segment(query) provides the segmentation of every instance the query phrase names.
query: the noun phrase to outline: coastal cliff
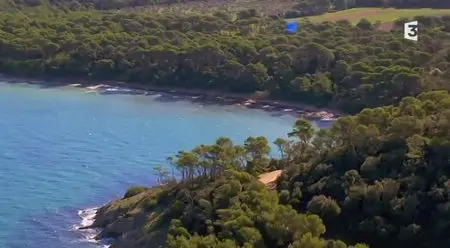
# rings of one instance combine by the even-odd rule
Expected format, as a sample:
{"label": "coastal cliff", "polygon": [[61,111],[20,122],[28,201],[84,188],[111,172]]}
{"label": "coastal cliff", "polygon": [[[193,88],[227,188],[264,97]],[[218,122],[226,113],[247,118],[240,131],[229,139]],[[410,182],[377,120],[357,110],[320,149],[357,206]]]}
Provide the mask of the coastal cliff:
{"label": "coastal cliff", "polygon": [[103,230],[94,238],[98,240],[109,239],[114,239],[114,243],[110,246],[113,248],[162,247],[165,242],[170,221],[166,219],[165,212],[166,204],[162,201],[157,202],[158,193],[163,192],[163,186],[156,186],[151,188],[142,188],[134,187],[130,188],[123,198],[113,201],[98,209],[96,214],[94,224],[86,228],[100,228]]}
{"label": "coastal cliff", "polygon": [[[303,247],[309,243],[319,245],[314,247],[348,247],[340,240],[328,240],[321,238],[325,231],[325,227],[319,216],[311,214],[304,214],[298,213],[290,207],[279,203],[276,191],[268,189],[267,185],[262,183],[263,177],[259,179],[245,172],[231,171],[213,181],[199,178],[198,179],[149,188],[130,188],[122,199],[114,201],[99,209],[94,224],[89,228],[99,228],[103,229],[96,239],[114,238],[115,242],[110,248],[122,248],[167,247],[171,248],[190,247],[232,248],[243,247]],[[358,248],[364,248],[364,245],[357,245]],[[267,184],[274,183],[270,179]]]}
{"label": "coastal cliff", "polygon": [[[99,228],[103,230],[94,238],[98,240],[109,239],[115,239],[110,248],[130,248],[153,247],[163,247],[166,242],[170,220],[168,216],[167,208],[174,203],[175,198],[165,198],[170,194],[166,194],[171,190],[176,191],[176,185],[171,185],[160,185],[149,188],[139,187],[131,187],[125,194],[123,198],[115,200],[98,209],[96,213],[95,220],[92,225],[84,228]],[[270,189],[282,172],[280,169],[275,171],[262,174],[258,177],[259,181]]]}
{"label": "coastal cliff", "polygon": [[[263,248],[292,248],[309,247],[313,248],[338,247],[348,247],[343,241],[323,238],[326,229],[322,219],[318,215],[307,212],[298,212],[281,197],[277,191],[273,189],[277,178],[284,174],[282,162],[269,158],[270,147],[267,139],[263,137],[250,137],[245,140],[244,145],[236,145],[229,138],[221,137],[213,145],[200,145],[189,151],[181,151],[175,156],[169,159],[181,177],[176,181],[168,176],[167,171],[160,167],[153,168],[158,172],[158,181],[163,184],[151,188],[133,187],[128,190],[122,199],[114,201],[99,209],[94,222],[89,228],[98,228],[102,230],[95,238],[99,240],[113,238],[115,241],[111,248],[153,248],[157,247],[178,248],[184,247],[189,248],[199,247],[222,248],[254,247]],[[311,133],[315,130],[308,121],[301,119],[295,123],[293,135],[305,130]],[[283,154],[291,154],[286,140],[278,139],[275,143],[283,150]],[[357,245],[358,248],[362,248],[366,245]]]}

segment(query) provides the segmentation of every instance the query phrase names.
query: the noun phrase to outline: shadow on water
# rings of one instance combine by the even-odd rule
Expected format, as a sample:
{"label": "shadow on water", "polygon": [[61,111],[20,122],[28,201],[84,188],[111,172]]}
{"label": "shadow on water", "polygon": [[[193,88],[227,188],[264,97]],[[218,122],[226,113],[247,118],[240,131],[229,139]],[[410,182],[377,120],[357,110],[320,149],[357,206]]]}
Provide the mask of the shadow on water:
{"label": "shadow on water", "polygon": [[307,112],[303,110],[288,109],[272,106],[264,108],[267,104],[260,104],[256,103],[246,106],[242,103],[243,101],[239,99],[220,97],[213,97],[206,95],[199,94],[195,96],[190,96],[178,95],[171,93],[166,93],[156,92],[153,94],[146,94],[149,95],[158,95],[154,100],[160,102],[177,102],[186,101],[192,103],[207,105],[232,106],[244,108],[249,109],[254,109],[261,110],[267,112],[271,116],[276,117],[280,117],[288,115],[291,116],[298,117]]}
{"label": "shadow on water", "polygon": [[312,121],[323,123],[323,126],[330,126],[335,122],[335,118],[324,118],[312,115],[313,112],[309,112],[298,108],[291,108],[273,103],[273,104],[257,101],[249,103],[244,99],[230,97],[210,95],[201,93],[179,92],[175,90],[156,90],[127,88],[124,83],[116,82],[107,82],[103,85],[97,83],[98,88],[92,89],[89,88],[96,84],[83,82],[75,83],[68,83],[51,80],[31,80],[11,78],[2,78],[0,74],[0,81],[12,84],[34,85],[44,89],[53,88],[64,88],[66,87],[82,89],[89,93],[104,95],[141,95],[154,96],[153,100],[165,103],[170,103],[184,101],[205,105],[233,106],[242,108],[263,110],[268,113],[273,117],[292,116],[297,118],[302,117]]}

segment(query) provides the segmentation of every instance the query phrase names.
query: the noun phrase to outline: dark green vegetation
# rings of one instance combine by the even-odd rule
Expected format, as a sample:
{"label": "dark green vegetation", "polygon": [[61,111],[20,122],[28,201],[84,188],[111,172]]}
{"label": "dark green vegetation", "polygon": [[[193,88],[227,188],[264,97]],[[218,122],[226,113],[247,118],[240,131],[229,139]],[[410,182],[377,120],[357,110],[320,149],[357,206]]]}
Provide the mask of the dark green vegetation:
{"label": "dark green vegetation", "polygon": [[235,1],[225,0],[128,0],[1,0],[0,6],[7,9],[16,8],[22,8],[40,6],[56,6],[74,10],[90,9],[107,10],[138,8],[146,8],[155,11],[167,10],[171,11],[176,10],[184,10],[193,8],[198,9],[226,9],[230,11],[238,9],[244,9],[255,8],[267,14],[275,16],[284,16],[290,18],[303,16],[323,14],[323,13],[333,11],[359,7],[385,7],[408,8],[418,8],[422,7],[433,8],[446,8],[450,7],[450,2],[446,0],[435,0],[431,1],[423,0],[299,0],[295,1],[287,0],[270,1],[260,0],[239,0]]}
{"label": "dark green vegetation", "polygon": [[[151,189],[131,189],[124,198],[112,203],[101,209],[95,226],[106,227],[101,237],[119,237],[118,247],[147,247],[150,242],[168,243],[168,247],[237,247],[304,248],[347,247],[343,242],[350,244],[364,242],[373,247],[395,247],[444,248],[450,245],[449,227],[450,183],[450,95],[442,90],[419,94],[418,98],[406,97],[398,105],[367,109],[354,116],[341,117],[331,129],[315,131],[307,121],[301,119],[296,122],[288,140],[278,139],[275,143],[279,149],[281,158],[269,160],[267,141],[262,137],[248,139],[243,146],[234,145],[227,138],[219,138],[216,144],[209,146],[202,145],[189,152],[181,152],[171,161],[183,176],[183,180],[178,183],[168,180],[166,173],[159,169],[167,185]],[[276,165],[285,169],[278,181],[276,191],[270,191],[252,176],[269,169]],[[169,226],[168,219],[173,219]]]}
{"label": "dark green vegetation", "polygon": [[302,25],[301,32],[295,35],[284,34],[284,22],[265,17],[259,17],[253,10],[242,11],[235,15],[222,12],[207,14],[149,14],[143,11],[110,13],[93,11],[81,11],[73,12],[41,7],[20,11],[0,12],[0,72],[14,75],[47,76],[104,80],[130,81],[161,86],[221,90],[225,92],[251,93],[258,92],[261,96],[313,104],[323,106],[331,105],[349,112],[356,112],[364,108],[396,103],[403,97],[434,89],[448,89],[447,81],[450,76],[448,51],[449,45],[450,18],[418,18],[423,24],[420,41],[416,43],[403,40],[400,24],[392,33],[374,30],[372,24],[362,20],[356,27],[346,22]]}
{"label": "dark green vegetation", "polygon": [[[269,143],[264,137],[250,138],[241,146],[233,144],[228,138],[221,138],[213,145],[197,147],[189,152],[181,152],[171,160],[181,179],[178,183],[161,167],[155,168],[160,182],[166,184],[151,189],[136,187],[130,189],[123,198],[100,209],[94,226],[105,228],[98,238],[111,237],[118,238],[115,247],[140,248],[158,245],[172,247],[343,248],[351,244],[366,243],[373,247],[399,247],[440,248],[450,246],[449,192],[450,114],[449,80],[450,76],[450,17],[417,17],[421,25],[419,43],[402,40],[402,21],[397,22],[392,32],[380,31],[367,20],[362,20],[355,26],[347,22],[313,24],[305,22],[297,35],[284,35],[284,22],[251,10],[225,12],[213,11],[203,13],[128,11],[101,12],[97,10],[148,4],[148,2],[106,1],[62,2],[19,1],[13,2],[0,0],[4,11],[0,11],[0,72],[13,75],[48,76],[95,80],[115,80],[160,86],[218,90],[237,93],[257,93],[261,96],[334,107],[350,112],[357,112],[366,107],[378,107],[364,110],[359,114],[339,119],[332,129],[315,131],[306,120],[296,121],[290,140],[276,140],[281,159],[268,158]],[[297,4],[309,9],[299,15],[323,12],[355,6],[380,6],[380,1],[350,1],[332,2],[323,0],[312,3],[302,1]],[[257,175],[275,169],[286,169],[273,192],[256,179]],[[414,1],[413,7],[442,7],[449,1],[438,1],[422,6],[422,1]],[[388,6],[409,6],[413,1],[381,1]]]}
{"label": "dark green vegetation", "polygon": [[[450,150],[450,95],[445,91],[421,93],[417,98],[407,97],[396,107],[390,106],[364,110],[356,116],[345,117],[338,120],[331,130],[321,130],[309,145],[301,147],[305,152],[291,162],[278,185],[281,202],[292,206],[301,212],[317,213],[324,219],[329,237],[339,237],[349,242],[364,241],[372,247],[449,247],[450,243],[449,231],[450,181],[449,158]],[[300,128],[304,145],[309,143],[311,136],[304,128]]]}
{"label": "dark green vegetation", "polygon": [[[236,145],[226,138],[219,138],[215,144],[198,146],[190,152],[181,152],[171,160],[182,176],[179,183],[168,180],[167,173],[157,168],[166,185],[149,189],[134,187],[129,190],[122,199],[111,203],[99,210],[94,226],[104,228],[99,238],[118,237],[118,241],[113,247],[117,248],[152,247],[171,247],[175,248],[202,247],[214,248],[253,247],[279,248],[283,247],[298,248],[308,247],[313,248],[322,248],[329,247],[344,248],[348,247],[344,242],[336,240],[327,240],[321,237],[327,229],[318,215],[297,213],[291,206],[280,204],[277,191],[270,191],[252,175],[269,168],[270,164],[268,141],[263,137],[251,137],[242,145]],[[366,245],[356,245],[355,248],[364,248]]]}

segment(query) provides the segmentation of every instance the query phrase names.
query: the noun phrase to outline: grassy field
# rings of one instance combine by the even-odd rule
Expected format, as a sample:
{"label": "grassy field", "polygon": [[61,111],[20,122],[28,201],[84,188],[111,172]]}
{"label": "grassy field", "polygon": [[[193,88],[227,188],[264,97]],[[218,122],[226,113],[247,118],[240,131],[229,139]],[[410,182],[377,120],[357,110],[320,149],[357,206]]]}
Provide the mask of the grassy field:
{"label": "grassy field", "polygon": [[[306,17],[312,22],[334,21],[343,20],[347,20],[353,23],[357,23],[361,18],[365,18],[372,22],[381,21],[381,23],[390,23],[400,18],[412,18],[419,15],[426,16],[439,16],[450,15],[450,9],[431,9],[427,8],[415,9],[405,9],[383,8],[355,8],[342,11],[315,16]],[[300,21],[306,18],[302,18],[288,19],[291,20],[295,20]]]}

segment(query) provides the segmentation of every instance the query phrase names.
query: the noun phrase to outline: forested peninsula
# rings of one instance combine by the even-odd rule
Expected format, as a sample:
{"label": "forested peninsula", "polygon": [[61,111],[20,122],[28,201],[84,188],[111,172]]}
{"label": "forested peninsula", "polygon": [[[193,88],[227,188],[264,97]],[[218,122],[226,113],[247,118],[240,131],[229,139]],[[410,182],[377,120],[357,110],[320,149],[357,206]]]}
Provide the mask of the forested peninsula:
{"label": "forested peninsula", "polygon": [[[145,248],[149,247],[198,248],[337,248],[398,247],[441,248],[450,246],[450,132],[450,96],[448,92],[450,75],[450,17],[416,17],[420,24],[420,37],[418,42],[403,40],[403,20],[397,20],[389,31],[363,18],[355,26],[347,21],[314,23],[304,20],[296,34],[286,34],[284,17],[296,17],[365,6],[406,7],[449,7],[447,0],[337,0],[259,1],[240,1],[224,4],[218,1],[78,0],[0,0],[0,73],[16,76],[118,81],[158,86],[252,94],[269,99],[280,99],[322,106],[332,106],[356,115],[339,118],[330,130],[315,130],[307,120],[297,119],[288,138],[269,141],[264,137],[250,137],[240,145],[225,137],[219,137],[214,144],[197,146],[190,151],[181,151],[168,160],[176,171],[172,173],[160,166],[153,168],[161,184],[150,188],[131,187],[123,197],[99,209],[93,225],[85,228],[102,228],[96,239],[114,238],[113,248]],[[283,171],[277,181],[266,186],[257,177],[269,171]],[[271,141],[277,147],[279,158],[269,157]],[[257,9],[249,8],[258,5],[267,7]]]}
{"label": "forested peninsula", "polygon": [[[288,139],[279,139],[275,141],[280,157],[276,159],[268,157],[270,149],[268,140],[263,137],[249,137],[242,146],[235,144],[227,138],[219,138],[214,144],[197,146],[190,151],[181,151],[170,160],[181,176],[176,183],[170,173],[159,167],[154,168],[162,185],[151,188],[131,187],[123,197],[99,209],[94,226],[104,229],[96,238],[117,238],[112,248],[167,247],[231,247],[303,248],[354,247],[416,247],[444,248],[450,245],[449,227],[450,185],[449,173],[450,145],[450,93],[443,91],[434,91],[421,94],[416,98],[407,96],[397,105],[366,109],[354,116],[341,117],[330,130],[315,130],[309,122],[303,119],[296,121]],[[268,187],[256,179],[257,174],[278,169],[284,170],[274,187]]]}

